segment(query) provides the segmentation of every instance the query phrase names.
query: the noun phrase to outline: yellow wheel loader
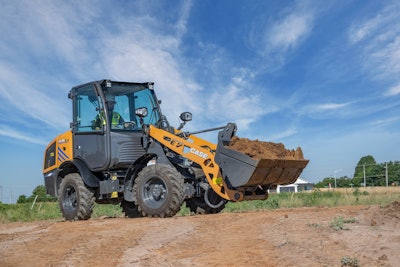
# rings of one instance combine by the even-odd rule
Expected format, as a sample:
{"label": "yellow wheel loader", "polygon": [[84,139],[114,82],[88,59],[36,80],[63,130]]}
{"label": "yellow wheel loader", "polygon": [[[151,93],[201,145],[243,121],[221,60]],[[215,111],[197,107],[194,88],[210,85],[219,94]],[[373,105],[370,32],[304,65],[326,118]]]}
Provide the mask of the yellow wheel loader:
{"label": "yellow wheel loader", "polygon": [[[58,197],[62,216],[67,220],[85,220],[91,217],[95,202],[119,204],[127,217],[147,216],[152,217],[172,217],[179,211],[184,202],[191,211],[197,213],[219,213],[228,201],[242,201],[268,198],[268,190],[280,185],[294,182],[309,162],[303,159],[254,159],[245,154],[229,148],[229,144],[236,131],[236,125],[230,122],[225,126],[191,133],[182,131],[184,124],[192,119],[191,112],[184,112],[180,115],[181,123],[177,128],[172,127],[162,113],[160,107],[161,102],[157,99],[152,82],[140,83],[101,80],[77,86],[71,89],[68,96],[72,101],[73,119],[69,130],[53,139],[45,149],[43,172],[47,194]],[[198,134],[208,131],[219,131],[217,144],[211,143],[198,137]]]}

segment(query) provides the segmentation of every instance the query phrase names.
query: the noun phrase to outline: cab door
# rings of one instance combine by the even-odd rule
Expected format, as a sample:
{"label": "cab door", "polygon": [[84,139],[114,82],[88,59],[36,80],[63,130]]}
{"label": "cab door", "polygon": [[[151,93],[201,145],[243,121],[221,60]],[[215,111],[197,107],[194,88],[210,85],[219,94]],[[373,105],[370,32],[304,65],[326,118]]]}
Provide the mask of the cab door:
{"label": "cab door", "polygon": [[74,150],[74,157],[83,160],[92,171],[100,171],[108,168],[110,157],[109,138],[104,125],[97,126],[93,124],[97,117],[104,111],[104,105],[94,84],[87,84],[82,86],[73,88],[70,95],[73,102],[73,121],[72,125]]}

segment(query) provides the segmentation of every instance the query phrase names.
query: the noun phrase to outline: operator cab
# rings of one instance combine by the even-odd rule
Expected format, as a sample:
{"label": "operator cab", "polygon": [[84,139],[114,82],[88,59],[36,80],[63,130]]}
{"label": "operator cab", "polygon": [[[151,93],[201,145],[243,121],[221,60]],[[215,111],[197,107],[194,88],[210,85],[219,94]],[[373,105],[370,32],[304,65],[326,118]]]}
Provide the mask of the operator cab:
{"label": "operator cab", "polygon": [[142,109],[147,108],[149,115],[143,118],[145,124],[156,124],[161,118],[159,106],[153,89],[154,83],[137,83],[115,82],[104,80],[105,81],[90,83],[72,88],[69,96],[73,101],[74,119],[72,125],[73,132],[92,132],[105,131],[108,129],[112,131],[120,131],[141,130],[139,118],[135,113],[138,108]]}
{"label": "operator cab", "polygon": [[[73,120],[71,127],[73,133],[74,151],[74,157],[80,159],[86,163],[90,169],[100,171],[116,168],[126,167],[145,153],[141,143],[141,139],[143,135],[141,122],[147,125],[151,124],[156,125],[160,123],[165,117],[161,114],[158,101],[154,92],[154,83],[150,82],[146,83],[139,83],[119,82],[107,80],[102,80],[78,86],[71,89],[68,97],[72,99],[73,105]],[[138,111],[147,110],[147,116],[139,116]]]}

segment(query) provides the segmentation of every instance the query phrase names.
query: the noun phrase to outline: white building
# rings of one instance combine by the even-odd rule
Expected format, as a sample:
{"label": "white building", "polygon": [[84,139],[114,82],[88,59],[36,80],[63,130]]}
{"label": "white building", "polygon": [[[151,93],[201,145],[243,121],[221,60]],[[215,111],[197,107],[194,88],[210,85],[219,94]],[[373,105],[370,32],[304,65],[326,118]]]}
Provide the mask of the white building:
{"label": "white building", "polygon": [[276,191],[277,193],[284,192],[298,192],[310,190],[313,190],[313,184],[303,179],[299,178],[298,178],[295,183],[287,185],[278,185]]}

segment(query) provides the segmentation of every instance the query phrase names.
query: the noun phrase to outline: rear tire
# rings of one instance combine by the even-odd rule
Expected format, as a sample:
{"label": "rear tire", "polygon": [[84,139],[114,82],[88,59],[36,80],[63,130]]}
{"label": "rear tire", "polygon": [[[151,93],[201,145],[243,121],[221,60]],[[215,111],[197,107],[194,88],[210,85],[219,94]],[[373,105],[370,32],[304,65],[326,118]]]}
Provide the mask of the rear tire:
{"label": "rear tire", "polygon": [[62,214],[65,219],[70,221],[77,220],[87,220],[90,218],[93,211],[95,199],[94,192],[90,189],[84,184],[80,174],[76,173],[72,173],[65,176],[62,181],[60,185],[59,194],[59,203],[60,209]]}
{"label": "rear tire", "polygon": [[138,209],[142,216],[147,217],[172,217],[180,210],[184,199],[184,181],[181,177],[180,173],[174,168],[168,165],[160,164],[154,164],[146,167],[139,173],[135,180],[134,189],[134,195]]}
{"label": "rear tire", "polygon": [[202,189],[202,192],[203,196],[201,197],[194,197],[186,200],[186,207],[190,209],[190,211],[196,214],[215,214],[220,212],[224,209],[227,202],[227,201],[219,196],[211,189],[208,190],[208,200],[212,205],[216,205],[216,207],[210,207],[206,202],[204,198],[205,190]]}
{"label": "rear tire", "polygon": [[122,210],[125,214],[125,217],[132,218],[140,217],[141,214],[140,213],[137,206],[134,202],[129,202],[125,200],[124,199],[121,203]]}

